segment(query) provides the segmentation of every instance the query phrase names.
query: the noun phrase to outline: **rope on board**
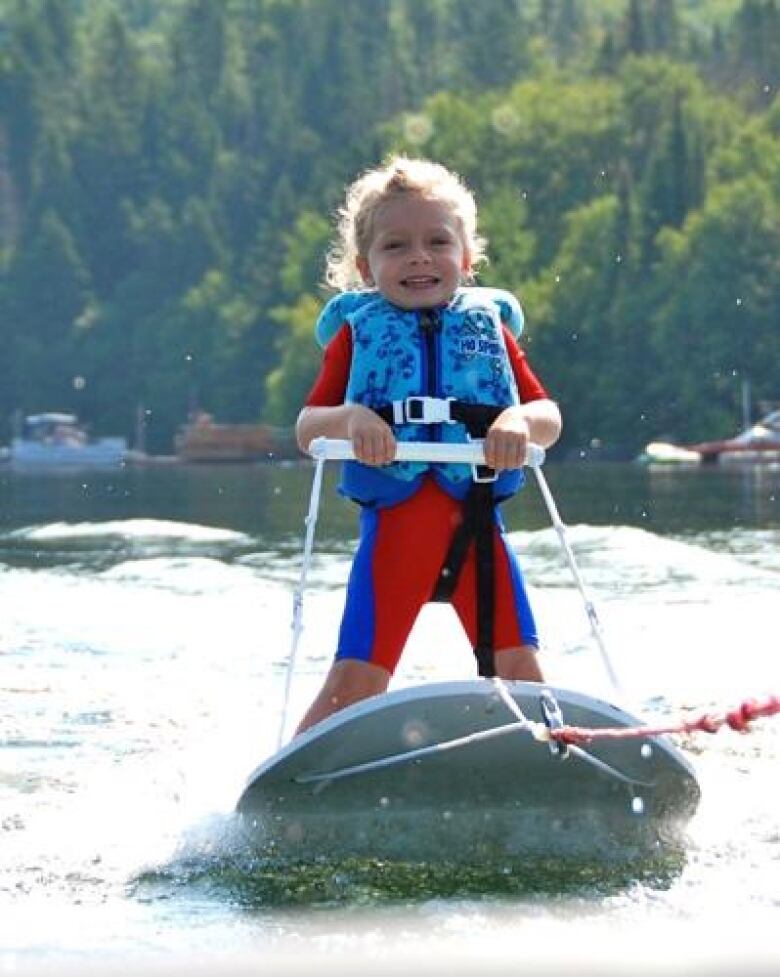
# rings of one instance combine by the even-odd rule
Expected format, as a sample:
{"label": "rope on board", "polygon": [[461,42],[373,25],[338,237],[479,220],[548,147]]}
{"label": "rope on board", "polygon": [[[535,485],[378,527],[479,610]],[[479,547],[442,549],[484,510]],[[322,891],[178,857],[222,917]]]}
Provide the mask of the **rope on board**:
{"label": "rope on board", "polygon": [[566,725],[546,732],[548,737],[562,743],[573,745],[587,743],[597,739],[623,739],[647,737],[678,733],[705,732],[715,734],[725,726],[737,732],[747,732],[750,726],[755,720],[780,714],[780,697],[772,695],[764,700],[747,699],[734,709],[721,714],[704,713],[694,720],[689,720],[666,726],[642,726],[619,728],[591,728]]}

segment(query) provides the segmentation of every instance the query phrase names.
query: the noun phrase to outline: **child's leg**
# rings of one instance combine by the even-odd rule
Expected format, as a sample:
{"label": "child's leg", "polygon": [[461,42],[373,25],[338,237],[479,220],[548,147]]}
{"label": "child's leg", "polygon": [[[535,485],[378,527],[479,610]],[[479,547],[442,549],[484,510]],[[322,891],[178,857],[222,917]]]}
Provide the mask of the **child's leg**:
{"label": "child's leg", "polygon": [[495,656],[496,673],[501,678],[509,680],[520,680],[538,682],[544,682],[544,676],[537,659],[537,647],[529,645],[519,647],[498,649]]}
{"label": "child's leg", "polygon": [[382,667],[356,659],[343,659],[334,662],[322,688],[297,728],[296,735],[304,731],[339,710],[363,699],[386,691],[391,677],[390,673]]}
{"label": "child's leg", "polygon": [[360,540],[351,569],[336,658],[323,687],[297,729],[299,733],[345,706],[386,690],[420,609],[429,599],[445,556],[454,527],[460,517],[460,506],[430,480],[425,480],[416,494],[404,502],[385,509],[362,511]]}

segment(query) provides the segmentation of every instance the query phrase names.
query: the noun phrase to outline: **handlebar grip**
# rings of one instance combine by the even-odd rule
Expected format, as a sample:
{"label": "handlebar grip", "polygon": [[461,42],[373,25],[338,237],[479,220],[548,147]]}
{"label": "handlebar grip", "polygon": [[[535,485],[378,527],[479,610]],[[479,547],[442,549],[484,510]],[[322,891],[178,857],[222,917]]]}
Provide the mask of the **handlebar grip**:
{"label": "handlebar grip", "polygon": [[[404,461],[440,463],[461,463],[473,465],[485,465],[482,439],[464,443],[448,442],[397,442],[395,461]],[[335,460],[356,460],[352,444],[349,440],[318,437],[309,442],[308,452],[314,459]],[[525,466],[539,468],[545,461],[545,450],[540,446],[532,443],[528,445]]]}

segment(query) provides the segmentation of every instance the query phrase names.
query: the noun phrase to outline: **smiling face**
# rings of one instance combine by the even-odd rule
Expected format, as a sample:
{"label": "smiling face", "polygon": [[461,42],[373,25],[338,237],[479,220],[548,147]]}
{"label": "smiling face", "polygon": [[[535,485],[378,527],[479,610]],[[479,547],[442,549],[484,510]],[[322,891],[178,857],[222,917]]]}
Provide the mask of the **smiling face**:
{"label": "smiling face", "polygon": [[451,206],[439,200],[409,193],[392,197],[380,205],[373,216],[372,236],[367,253],[357,258],[357,266],[365,283],[376,288],[389,301],[404,309],[432,308],[450,301],[463,276],[470,271],[471,261],[460,224]]}

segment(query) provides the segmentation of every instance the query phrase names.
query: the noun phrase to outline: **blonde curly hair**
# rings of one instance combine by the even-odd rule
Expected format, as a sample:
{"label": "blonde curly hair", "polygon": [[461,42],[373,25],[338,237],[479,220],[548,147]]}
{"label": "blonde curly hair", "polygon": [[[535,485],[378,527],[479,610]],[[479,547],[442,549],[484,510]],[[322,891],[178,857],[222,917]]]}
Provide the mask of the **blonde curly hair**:
{"label": "blonde curly hair", "polygon": [[365,287],[357,268],[356,259],[366,256],[372,241],[374,218],[378,208],[390,198],[404,194],[414,194],[449,205],[459,224],[464,245],[470,256],[472,268],[486,259],[486,240],[477,232],[477,207],[473,196],[460,177],[440,164],[426,160],[395,156],[383,166],[366,171],[348,187],[345,202],[337,213],[337,236],[327,254],[325,284],[338,291]]}

